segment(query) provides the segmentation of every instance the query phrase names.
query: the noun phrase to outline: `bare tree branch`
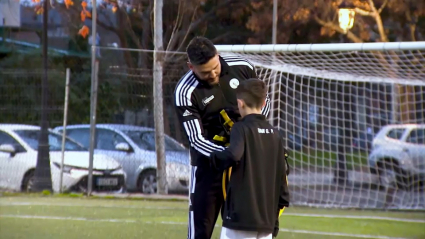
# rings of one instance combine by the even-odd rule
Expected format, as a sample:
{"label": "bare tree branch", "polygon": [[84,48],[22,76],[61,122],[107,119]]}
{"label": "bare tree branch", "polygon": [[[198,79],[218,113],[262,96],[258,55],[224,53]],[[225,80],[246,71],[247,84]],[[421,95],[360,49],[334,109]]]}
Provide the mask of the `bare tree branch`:
{"label": "bare tree branch", "polygon": [[384,2],[379,9],[378,12],[380,14],[384,8],[385,8],[388,3],[388,0],[385,0]]}
{"label": "bare tree branch", "polygon": [[[314,20],[317,22],[321,25],[325,27],[329,28],[338,32],[342,34],[345,34],[344,32],[340,27],[335,24],[331,22],[327,22],[323,20],[322,20],[316,16],[314,16]],[[356,43],[360,43],[364,42],[360,38],[350,31],[349,30],[346,34],[348,38],[354,42]]]}
{"label": "bare tree branch", "polygon": [[128,31],[132,40],[137,46],[140,49],[142,49],[142,46],[139,38],[138,38],[133,30],[132,22],[131,21],[129,16],[125,10],[120,9],[117,11],[120,11],[120,14],[125,14],[126,20],[128,24],[127,26],[128,26],[126,30]]}
{"label": "bare tree branch", "polygon": [[416,41],[416,24],[413,20],[411,16],[411,11],[408,9],[405,14],[409,25],[410,35],[412,41]]}
{"label": "bare tree branch", "polygon": [[374,4],[373,0],[368,0],[370,7],[374,15],[375,20],[377,24],[380,36],[382,42],[388,42],[388,39],[386,34],[385,31],[381,17],[379,13]]}
{"label": "bare tree branch", "polygon": [[232,31],[228,31],[230,32],[227,32],[212,39],[210,40],[214,43],[218,42],[224,39],[229,37],[230,36],[234,34],[234,32]]}
{"label": "bare tree branch", "polygon": [[373,16],[373,12],[371,12],[364,10],[360,8],[355,8],[355,12],[363,16]]}
{"label": "bare tree branch", "polygon": [[[183,38],[177,51],[182,51],[179,49],[181,49],[188,36],[191,32],[193,28],[191,28],[192,24],[190,24],[186,32],[186,33]],[[194,11],[194,14],[193,14],[191,22],[194,22],[195,15],[197,11],[197,10],[199,7],[197,6]],[[199,25],[204,21],[199,21],[199,24],[197,25]]]}
{"label": "bare tree branch", "polygon": [[[185,35],[184,32],[184,30],[182,30],[176,35],[178,36],[173,37],[172,42],[170,39],[169,44],[170,48],[175,46],[176,45],[178,40],[184,33],[184,37],[179,46],[175,52],[179,52],[182,50],[180,50],[182,46],[190,32],[189,33],[190,25],[189,28],[186,30]],[[193,11],[193,13],[190,22],[194,22],[194,20],[198,7],[197,5]],[[175,53],[171,54],[167,54],[166,56],[166,60],[167,62],[170,57],[174,57],[175,55]]]}
{"label": "bare tree branch", "polygon": [[374,12],[376,11],[376,8],[374,4],[373,0],[368,0],[369,5],[373,13]]}
{"label": "bare tree branch", "polygon": [[174,38],[177,31],[177,29],[179,29],[181,25],[183,20],[183,16],[182,12],[184,8],[184,2],[183,0],[179,0],[178,13],[177,12],[176,22],[174,26],[169,40],[167,45],[166,50],[167,51],[170,49],[171,43],[172,42],[174,41]]}
{"label": "bare tree branch", "polygon": [[193,29],[197,29],[198,28],[200,24],[204,23],[205,21],[216,17],[216,11],[224,7],[230,7],[235,3],[237,3],[241,1],[239,0],[227,0],[229,1],[225,1],[218,5],[214,7],[207,13],[203,14],[203,16],[195,21],[192,21],[187,30],[186,33],[180,33],[185,35],[178,48],[177,47],[177,51],[181,51],[184,43],[186,40],[187,36],[191,33],[192,33]]}

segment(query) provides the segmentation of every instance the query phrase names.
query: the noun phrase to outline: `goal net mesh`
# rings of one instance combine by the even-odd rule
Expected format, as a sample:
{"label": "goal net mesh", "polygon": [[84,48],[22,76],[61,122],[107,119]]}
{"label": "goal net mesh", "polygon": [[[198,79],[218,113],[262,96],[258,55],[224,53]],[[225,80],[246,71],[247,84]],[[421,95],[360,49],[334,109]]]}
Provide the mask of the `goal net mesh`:
{"label": "goal net mesh", "polygon": [[[420,153],[424,146],[422,129],[422,138],[416,138],[416,142],[406,143],[409,153],[399,151],[386,155],[385,159],[394,162],[386,168],[386,183],[382,183],[376,171],[370,170],[378,164],[367,161],[373,146],[372,141],[379,130],[384,126],[390,124],[425,124],[425,50],[381,51],[309,51],[299,52],[291,51],[249,52],[225,50],[230,47],[217,45],[220,55],[239,56],[245,58],[255,65],[258,76],[268,84],[272,107],[269,117],[270,122],[280,130],[290,152],[289,163],[291,167],[289,179],[293,204],[326,207],[381,208],[385,207],[400,208],[425,208],[425,199],[421,182],[417,176],[406,177],[415,169],[424,171],[424,157]],[[101,47],[100,54],[98,122],[105,123],[116,123],[154,127],[154,108],[153,85],[157,83],[153,78],[153,52],[148,50]],[[166,52],[163,76],[164,127],[166,134],[189,147],[185,134],[178,122],[173,105],[173,93],[178,80],[188,71],[185,52]],[[396,146],[403,135],[393,133],[393,142]],[[398,184],[391,183],[392,178],[403,180]],[[171,168],[166,171],[172,178],[175,172]],[[407,161],[400,162],[403,153],[408,156]]]}
{"label": "goal net mesh", "polygon": [[[341,51],[279,51],[259,52],[229,51],[230,46],[218,46],[221,55],[239,56],[248,60],[255,66],[258,76],[268,84],[273,107],[268,118],[272,124],[280,129],[290,153],[291,173],[289,177],[293,204],[326,207],[385,208],[425,208],[425,197],[423,193],[423,185],[420,176],[425,170],[425,144],[424,140],[425,122],[425,50],[389,50],[369,51],[363,50]],[[419,129],[408,132],[399,130],[391,131],[380,139],[381,150],[374,143],[374,138],[383,127],[392,124],[417,124]]]}

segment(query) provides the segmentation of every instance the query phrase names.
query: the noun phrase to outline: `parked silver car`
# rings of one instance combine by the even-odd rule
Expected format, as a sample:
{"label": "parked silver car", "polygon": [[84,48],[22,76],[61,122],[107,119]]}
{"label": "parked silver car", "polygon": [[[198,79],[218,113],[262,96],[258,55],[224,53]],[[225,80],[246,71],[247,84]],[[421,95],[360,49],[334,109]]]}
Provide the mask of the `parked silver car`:
{"label": "parked silver car", "polygon": [[402,124],[398,125],[388,125],[383,127],[377,134],[373,140],[372,145],[372,150],[368,159],[370,168],[372,173],[377,173],[379,177],[381,184],[386,187],[393,186],[406,189],[416,185],[422,182],[425,174],[425,124]]}
{"label": "parked silver car", "polygon": [[[0,124],[0,187],[18,191],[31,191],[35,169],[37,164],[38,146],[38,139],[40,136],[40,126],[17,124]],[[86,149],[79,144],[67,138],[66,137],[64,151],[63,180],[62,189],[66,191],[87,192],[87,187],[88,169],[89,155]],[[121,166],[117,161],[107,155],[95,154],[93,162],[93,190],[96,192],[121,192],[125,186],[125,174]],[[62,135],[48,130],[48,137],[52,185],[53,192],[60,192],[61,162]]]}
{"label": "parked silver car", "polygon": [[[122,166],[127,175],[126,186],[128,191],[137,191],[148,194],[155,193],[157,188],[156,179],[156,174],[157,162],[155,148],[155,132],[153,128],[113,124],[96,124],[95,152],[107,155],[116,159]],[[165,134],[166,167],[168,188],[170,192],[188,192],[188,187],[190,174],[189,159],[189,150],[170,137]],[[90,135],[90,125],[71,125],[66,127],[66,135],[71,138],[79,142],[89,149]],[[56,127],[55,131],[63,132],[63,127]]]}

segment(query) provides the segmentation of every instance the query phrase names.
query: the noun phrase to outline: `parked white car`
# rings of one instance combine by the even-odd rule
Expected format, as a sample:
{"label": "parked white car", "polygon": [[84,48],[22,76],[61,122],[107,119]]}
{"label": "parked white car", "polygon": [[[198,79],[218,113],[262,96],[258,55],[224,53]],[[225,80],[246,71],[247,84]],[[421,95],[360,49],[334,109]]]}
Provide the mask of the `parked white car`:
{"label": "parked white car", "polygon": [[372,145],[372,150],[369,156],[369,165],[372,173],[377,173],[379,177],[381,184],[387,187],[390,186],[395,186],[406,189],[417,185],[414,185],[423,182],[425,171],[425,124],[402,124],[398,125],[388,125],[383,127],[377,134],[373,140]]}
{"label": "parked white car", "polygon": [[[36,126],[12,124],[0,124],[0,188],[3,188],[18,191],[31,191],[35,168],[37,163],[38,147],[38,140],[40,133],[40,127]],[[63,191],[84,192],[87,190],[88,180],[89,152],[81,145],[70,139],[66,139],[65,146],[63,176]],[[123,190],[125,186],[125,174],[121,166],[117,161],[110,157],[105,155],[95,154],[93,161],[93,191],[115,191],[119,192]],[[48,138],[50,149],[50,161],[52,184],[54,192],[59,192],[61,159],[62,135],[49,130]]]}
{"label": "parked white car", "polygon": [[[127,175],[126,186],[127,190],[133,191],[137,191],[148,194],[155,193],[157,189],[156,176],[157,161],[155,147],[155,132],[153,128],[141,127],[128,125],[108,124],[96,124],[95,153],[105,154],[119,161]],[[189,157],[189,150],[169,136],[165,135],[166,167],[168,190],[171,192],[188,192],[190,174]],[[89,148],[90,136],[90,125],[71,125],[66,127],[66,135],[80,143],[87,148]],[[58,127],[53,130],[63,133],[63,127]]]}

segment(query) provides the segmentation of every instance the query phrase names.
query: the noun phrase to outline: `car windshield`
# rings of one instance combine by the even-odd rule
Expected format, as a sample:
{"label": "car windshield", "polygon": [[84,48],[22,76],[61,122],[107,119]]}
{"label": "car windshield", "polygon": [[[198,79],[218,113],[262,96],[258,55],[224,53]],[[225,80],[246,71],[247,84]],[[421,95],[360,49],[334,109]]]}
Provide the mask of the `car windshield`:
{"label": "car windshield", "polygon": [[[24,141],[34,150],[38,150],[38,142],[40,135],[41,131],[39,130],[15,130],[14,132],[19,135],[22,139]],[[49,146],[50,151],[61,151],[62,147],[62,135],[57,134],[55,133],[49,132],[48,136]],[[65,142],[65,148],[64,146],[65,151],[88,151],[84,147],[66,137]]]}
{"label": "car windshield", "polygon": [[[153,131],[123,131],[125,134],[133,140],[135,144],[144,149],[153,150],[155,150],[155,132]],[[164,138],[165,144],[165,150],[168,151],[185,151],[186,149],[178,143],[166,135]]]}

